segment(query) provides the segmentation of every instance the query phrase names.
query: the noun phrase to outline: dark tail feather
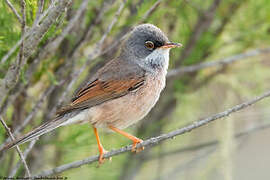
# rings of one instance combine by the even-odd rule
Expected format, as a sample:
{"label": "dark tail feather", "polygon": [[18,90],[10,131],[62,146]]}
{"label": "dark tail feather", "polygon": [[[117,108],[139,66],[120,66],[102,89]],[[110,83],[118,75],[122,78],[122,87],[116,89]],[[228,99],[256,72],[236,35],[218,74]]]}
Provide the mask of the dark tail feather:
{"label": "dark tail feather", "polygon": [[3,149],[0,149],[0,152],[3,152],[9,149],[15,147],[13,146],[19,145],[24,143],[35,139],[42,135],[51,131],[59,127],[67,119],[69,119],[65,116],[60,116],[62,117],[58,117],[52,120],[47,122],[36,128],[30,132],[18,138],[4,146]]}

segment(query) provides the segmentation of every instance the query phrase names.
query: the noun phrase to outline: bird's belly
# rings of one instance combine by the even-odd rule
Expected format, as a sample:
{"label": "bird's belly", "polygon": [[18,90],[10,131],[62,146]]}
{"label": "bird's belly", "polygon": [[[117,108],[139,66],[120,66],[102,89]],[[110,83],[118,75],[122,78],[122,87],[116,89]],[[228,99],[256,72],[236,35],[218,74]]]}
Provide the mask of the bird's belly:
{"label": "bird's belly", "polygon": [[90,121],[96,128],[102,127],[107,127],[109,124],[120,129],[123,129],[142,119],[145,115],[146,116],[156,103],[159,98],[160,93],[165,85],[165,76],[153,77],[149,76],[146,80],[145,84],[140,88],[136,91],[117,99],[109,101],[97,106],[93,107],[89,109],[88,114]]}

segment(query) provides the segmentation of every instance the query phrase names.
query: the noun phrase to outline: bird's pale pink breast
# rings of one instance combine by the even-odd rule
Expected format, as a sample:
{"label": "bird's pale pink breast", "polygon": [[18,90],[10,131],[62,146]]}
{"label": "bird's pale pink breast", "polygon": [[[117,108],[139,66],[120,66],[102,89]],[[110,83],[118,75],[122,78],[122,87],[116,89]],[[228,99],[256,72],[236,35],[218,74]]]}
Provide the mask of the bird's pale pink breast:
{"label": "bird's pale pink breast", "polygon": [[161,72],[156,75],[147,75],[145,83],[140,89],[120,98],[113,100],[107,102],[89,109],[88,116],[90,121],[94,126],[99,127],[107,127],[107,125],[111,125],[121,129],[125,128],[135,123],[143,118],[151,110],[158,100],[160,93],[165,86],[165,73]]}

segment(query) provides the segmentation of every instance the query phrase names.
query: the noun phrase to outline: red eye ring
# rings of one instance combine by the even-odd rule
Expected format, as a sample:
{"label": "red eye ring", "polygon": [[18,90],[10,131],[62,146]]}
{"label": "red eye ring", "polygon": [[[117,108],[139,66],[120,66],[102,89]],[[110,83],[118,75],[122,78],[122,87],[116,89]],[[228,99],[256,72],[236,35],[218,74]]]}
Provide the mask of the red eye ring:
{"label": "red eye ring", "polygon": [[149,50],[153,50],[154,48],[154,43],[151,41],[146,41],[145,43],[145,47],[149,49]]}

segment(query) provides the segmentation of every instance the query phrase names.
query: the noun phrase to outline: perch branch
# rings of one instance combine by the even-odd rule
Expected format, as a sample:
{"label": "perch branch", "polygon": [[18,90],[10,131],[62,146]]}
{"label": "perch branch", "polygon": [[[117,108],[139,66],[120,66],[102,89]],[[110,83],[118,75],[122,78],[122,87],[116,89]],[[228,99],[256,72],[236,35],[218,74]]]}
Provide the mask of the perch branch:
{"label": "perch branch", "polygon": [[[270,91],[267,91],[267,92],[261,95],[256,97],[253,99],[243,103],[235,106],[222,112],[215,114],[207,118],[197,121],[194,122],[184,127],[183,127],[162,135],[148,139],[137,145],[137,149],[143,146],[146,147],[150,146],[154,146],[165,140],[172,139],[176,136],[192,131],[192,130],[200,127],[218,119],[220,119],[228,116],[233,113],[237,112],[262,100],[270,96]],[[39,174],[35,176],[48,176],[54,174],[60,173],[70,169],[79,167],[85,164],[90,164],[94,162],[98,161],[99,156],[95,155],[81,160],[62,165],[52,169],[44,171]],[[110,158],[110,157],[118,155],[128,151],[131,151],[132,147],[132,145],[128,145],[117,150],[113,150],[109,152],[104,155],[104,158]]]}

